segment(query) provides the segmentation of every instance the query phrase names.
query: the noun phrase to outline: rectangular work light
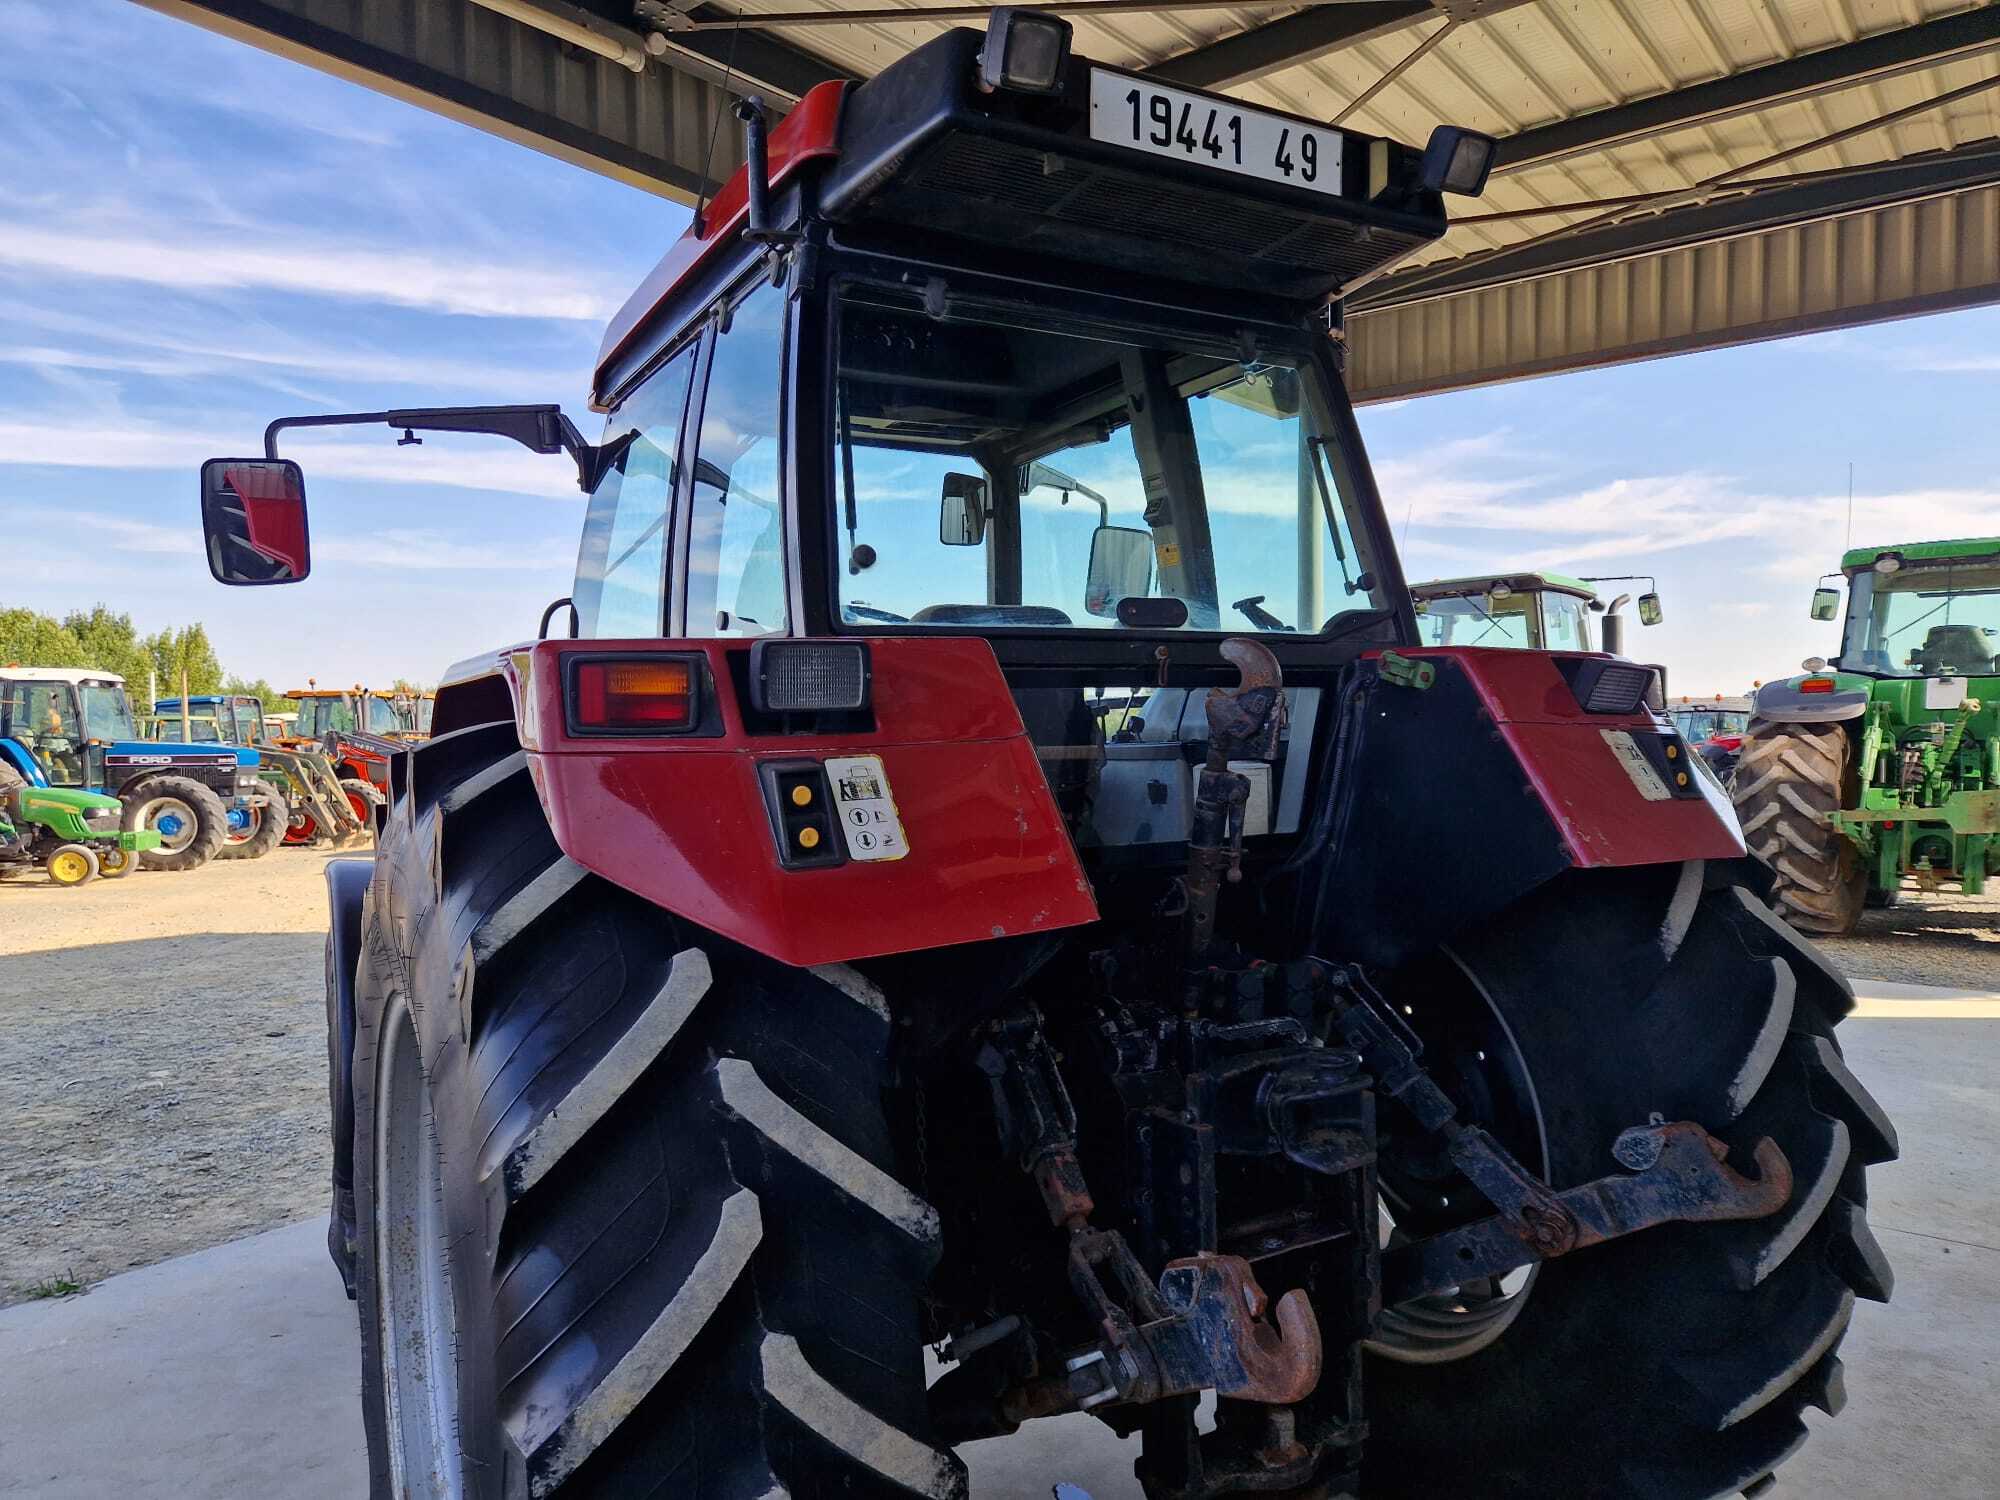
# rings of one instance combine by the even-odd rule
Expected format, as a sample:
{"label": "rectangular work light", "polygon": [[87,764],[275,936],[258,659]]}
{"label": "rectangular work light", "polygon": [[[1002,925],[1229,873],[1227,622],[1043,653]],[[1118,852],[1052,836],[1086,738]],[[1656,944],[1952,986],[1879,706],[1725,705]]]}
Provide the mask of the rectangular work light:
{"label": "rectangular work light", "polygon": [[1477,197],[1483,191],[1497,155],[1497,142],[1491,137],[1456,126],[1438,126],[1432,132],[1423,155],[1420,181],[1425,190]]}
{"label": "rectangular work light", "polygon": [[644,657],[570,657],[569,661],[568,716],[572,732],[641,735],[682,733],[694,727],[698,720],[699,677],[693,662],[686,658]]}
{"label": "rectangular work light", "polygon": [[1579,705],[1589,713],[1631,714],[1639,711],[1642,705],[1664,707],[1664,694],[1659,669],[1650,666],[1586,656],[1560,656],[1555,659],[1555,666],[1567,681]]}
{"label": "rectangular work light", "polygon": [[752,645],[750,664],[750,691],[753,708],[765,713],[788,713],[861,710],[869,705],[871,672],[866,643],[780,640],[760,640]]}
{"label": "rectangular work light", "polygon": [[1045,94],[1059,91],[1070,50],[1072,30],[1068,22],[1053,16],[1005,6],[991,10],[986,38],[979,55],[979,85],[986,93],[1002,89]]}

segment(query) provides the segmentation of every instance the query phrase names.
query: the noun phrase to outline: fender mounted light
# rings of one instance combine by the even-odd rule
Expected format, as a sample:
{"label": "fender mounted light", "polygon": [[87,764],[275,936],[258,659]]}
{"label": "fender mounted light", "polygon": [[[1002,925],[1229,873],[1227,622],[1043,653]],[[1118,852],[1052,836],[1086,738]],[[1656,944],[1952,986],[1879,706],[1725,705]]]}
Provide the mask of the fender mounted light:
{"label": "fender mounted light", "polygon": [[869,705],[871,678],[869,654],[866,643],[786,640],[759,640],[751,648],[749,682],[752,707],[763,713],[800,713],[861,710]]}
{"label": "fender mounted light", "polygon": [[567,709],[571,732],[586,734],[666,735],[685,733],[698,725],[699,677],[694,663],[685,657],[605,657],[573,656],[568,658]]}
{"label": "fender mounted light", "polygon": [[1831,694],[1837,685],[1833,679],[1825,677],[1808,677],[1799,682],[1798,691],[1803,694]]}

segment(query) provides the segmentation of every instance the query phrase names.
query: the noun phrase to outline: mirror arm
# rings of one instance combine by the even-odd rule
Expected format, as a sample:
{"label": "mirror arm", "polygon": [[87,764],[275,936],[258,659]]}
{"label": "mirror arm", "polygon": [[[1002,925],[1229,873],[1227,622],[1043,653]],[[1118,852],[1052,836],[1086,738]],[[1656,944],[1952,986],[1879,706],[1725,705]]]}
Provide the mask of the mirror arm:
{"label": "mirror arm", "polygon": [[381,424],[410,431],[446,431],[503,436],[542,454],[568,453],[577,466],[579,487],[588,494],[594,490],[604,468],[603,450],[586,442],[570,418],[555,404],[396,409],[382,411],[295,416],[276,419],[266,427],[264,443],[266,459],[278,459],[277,437],[280,432],[295,428]]}

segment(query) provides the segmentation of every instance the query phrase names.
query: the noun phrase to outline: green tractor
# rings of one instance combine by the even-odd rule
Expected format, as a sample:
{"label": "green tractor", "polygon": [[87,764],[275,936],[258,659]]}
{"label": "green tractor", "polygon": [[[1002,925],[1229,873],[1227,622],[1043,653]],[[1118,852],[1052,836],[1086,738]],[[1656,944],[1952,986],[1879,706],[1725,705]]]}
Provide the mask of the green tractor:
{"label": "green tractor", "polygon": [[[1775,874],[1774,903],[1796,928],[1825,936],[1850,932],[1865,906],[1889,906],[1909,875],[1927,890],[1954,878],[1967,895],[1978,895],[2000,860],[2000,633],[2000,537],[1852,549],[1841,560],[1849,597],[1840,653],[1832,662],[1810,657],[1803,673],[1759,689],[1732,790],[1745,838]],[[1830,622],[1840,614],[1839,592],[1826,576],[1813,595],[1811,618]]]}
{"label": "green tractor", "polygon": [[0,763],[0,877],[39,864],[54,885],[75,888],[99,876],[113,879],[131,873],[140,851],[158,848],[162,836],[154,830],[121,831],[122,805],[118,799],[83,790],[32,786],[5,765]]}
{"label": "green tractor", "polygon": [[[1543,570],[1515,571],[1425,582],[1410,586],[1422,643],[1431,646],[1473,646],[1544,650],[1600,650],[1611,655],[1623,655],[1623,618],[1620,611],[1631,595],[1620,595],[1606,604],[1591,585],[1612,578],[1581,578]],[[1648,590],[1638,598],[1638,617],[1647,627],[1659,623],[1664,614],[1651,578],[1647,578]]]}

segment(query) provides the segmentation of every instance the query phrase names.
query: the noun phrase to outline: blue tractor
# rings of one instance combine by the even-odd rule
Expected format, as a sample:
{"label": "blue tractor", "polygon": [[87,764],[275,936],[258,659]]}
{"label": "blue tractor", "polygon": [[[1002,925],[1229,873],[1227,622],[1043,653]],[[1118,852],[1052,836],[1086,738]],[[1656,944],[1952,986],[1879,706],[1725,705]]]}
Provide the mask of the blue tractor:
{"label": "blue tractor", "polygon": [[140,735],[120,676],[86,669],[0,666],[0,796],[21,784],[100,791],[121,801],[123,829],[157,831],[160,845],[140,856],[145,867],[169,870],[196,869],[217,854],[231,838],[271,822],[281,831],[289,818],[279,793],[259,777],[260,753],[253,748],[144,741]]}

